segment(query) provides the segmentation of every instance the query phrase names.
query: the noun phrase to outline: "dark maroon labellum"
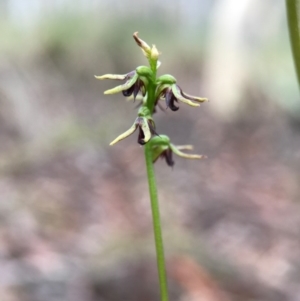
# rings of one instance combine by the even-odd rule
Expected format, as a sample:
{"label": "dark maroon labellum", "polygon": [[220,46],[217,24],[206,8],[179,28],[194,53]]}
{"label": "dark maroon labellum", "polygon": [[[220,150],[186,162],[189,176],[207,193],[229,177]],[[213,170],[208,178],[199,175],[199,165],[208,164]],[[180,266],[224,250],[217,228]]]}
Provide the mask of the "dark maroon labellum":
{"label": "dark maroon labellum", "polygon": [[173,165],[174,167],[175,161],[174,163],[172,156],[173,158],[173,153],[171,149],[167,149],[165,152],[164,156],[166,161],[167,165],[172,167]]}
{"label": "dark maroon labellum", "polygon": [[165,99],[167,108],[170,108],[172,111],[176,111],[180,108],[176,106],[175,107],[174,101],[178,101],[177,100],[174,95],[171,89],[167,89],[165,93]]}
{"label": "dark maroon labellum", "polygon": [[122,92],[123,96],[127,97],[131,96],[134,90],[135,86],[134,84],[133,86],[132,86],[126,90],[123,90]]}
{"label": "dark maroon labellum", "polygon": [[139,128],[138,143],[141,145],[145,145],[146,143],[144,140],[145,137],[143,132],[140,126]]}

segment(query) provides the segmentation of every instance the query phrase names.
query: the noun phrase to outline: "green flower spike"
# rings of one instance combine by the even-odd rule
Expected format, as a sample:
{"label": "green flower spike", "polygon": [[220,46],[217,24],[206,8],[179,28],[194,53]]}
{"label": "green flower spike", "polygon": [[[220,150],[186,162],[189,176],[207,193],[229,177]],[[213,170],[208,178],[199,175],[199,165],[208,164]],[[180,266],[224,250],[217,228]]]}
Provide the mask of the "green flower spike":
{"label": "green flower spike", "polygon": [[172,111],[176,111],[180,108],[176,106],[174,102],[176,101],[176,102],[180,101],[194,107],[197,107],[201,105],[198,103],[201,103],[209,100],[206,98],[202,98],[190,95],[182,91],[182,89],[176,84],[176,80],[173,76],[169,75],[163,75],[157,79],[157,83],[160,85],[157,90],[156,95],[156,102],[158,102],[161,98],[165,99],[166,105],[166,107],[171,109]]}
{"label": "green flower spike", "polygon": [[123,75],[108,74],[101,76],[95,76],[96,79],[106,79],[123,80],[127,81],[122,85],[120,85],[112,89],[106,90],[103,94],[113,94],[121,92],[126,97],[133,95],[134,101],[140,91],[144,97],[146,94],[146,88],[148,84],[149,79],[152,75],[152,72],[150,68],[145,66],[140,66],[135,70]]}
{"label": "green flower spike", "polygon": [[150,141],[152,148],[152,155],[153,163],[156,162],[159,157],[164,158],[168,166],[174,166],[175,162],[173,160],[173,153],[181,157],[189,159],[201,159],[206,158],[206,156],[194,154],[188,154],[181,151],[182,150],[192,150],[194,146],[190,145],[176,146],[171,143],[169,138],[165,135],[161,135],[157,137],[153,137]]}
{"label": "green flower spike", "polygon": [[141,66],[126,74],[120,75],[108,74],[101,76],[96,76],[97,79],[111,79],[124,81],[122,84],[112,89],[105,91],[104,94],[112,94],[121,92],[129,100],[139,100],[140,102],[135,108],[139,107],[138,114],[132,126],[126,131],[110,143],[111,146],[131,135],[138,129],[138,143],[144,146],[144,151],[152,213],[157,262],[161,300],[165,301],[169,301],[165,261],[160,218],[158,197],[155,177],[154,164],[159,158],[163,158],[166,162],[168,166],[174,166],[175,163],[173,159],[174,154],[181,157],[191,159],[202,159],[206,156],[195,154],[189,154],[182,151],[194,149],[191,145],[175,146],[166,135],[158,135],[155,130],[155,124],[152,117],[156,110],[156,105],[164,111],[161,104],[160,100],[164,100],[167,107],[174,111],[180,109],[176,103],[182,102],[191,106],[196,107],[201,103],[207,101],[207,99],[194,96],[184,93],[173,76],[167,74],[157,77],[157,70],[160,65],[159,58],[160,54],[155,45],[150,46],[144,41],[138,37],[138,32],[134,32],[133,37],[136,43],[141,49],[148,61],[150,67]]}
{"label": "green flower spike", "polygon": [[138,127],[139,129],[138,142],[141,146],[147,143],[153,135],[157,135],[156,131],[155,130],[155,126],[153,121],[151,118],[141,117],[137,117],[137,118],[134,123],[127,131],[120,135],[113,141],[109,145],[113,145],[129,136],[135,132]]}

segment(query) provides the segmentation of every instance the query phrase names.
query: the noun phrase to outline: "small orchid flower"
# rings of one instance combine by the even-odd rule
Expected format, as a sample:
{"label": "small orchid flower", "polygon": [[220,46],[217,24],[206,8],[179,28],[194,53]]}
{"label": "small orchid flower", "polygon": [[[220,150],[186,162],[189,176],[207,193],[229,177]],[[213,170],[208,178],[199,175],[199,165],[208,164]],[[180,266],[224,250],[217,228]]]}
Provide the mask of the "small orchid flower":
{"label": "small orchid flower", "polygon": [[113,145],[129,136],[135,132],[137,128],[139,129],[138,142],[141,146],[145,144],[151,139],[152,135],[157,135],[156,131],[155,130],[155,126],[153,121],[151,118],[141,117],[137,117],[134,123],[127,131],[120,135],[114,140],[109,145]]}
{"label": "small orchid flower", "polygon": [[170,142],[170,138],[164,135],[159,135],[161,136],[153,137],[150,141],[152,147],[153,163],[156,162],[159,157],[164,158],[167,164],[167,165],[172,167],[175,163],[173,160],[173,153],[181,157],[189,159],[202,159],[207,157],[203,155],[192,154],[188,154],[181,151],[182,150],[192,150],[193,146],[192,145],[188,145],[176,146]]}
{"label": "small orchid flower", "polygon": [[159,86],[156,93],[156,97],[157,103],[160,99],[164,99],[166,103],[166,107],[171,109],[172,111],[176,111],[180,108],[174,104],[176,102],[180,101],[194,107],[197,107],[201,105],[198,103],[201,103],[209,100],[206,98],[202,98],[190,95],[182,91],[182,89],[176,84],[176,80],[173,76],[169,75],[163,75],[157,79],[157,82]]}
{"label": "small orchid flower", "polygon": [[192,150],[193,148],[193,146],[192,145],[188,145],[176,146],[172,144],[171,143],[168,147],[164,147],[159,150],[161,151],[159,155],[159,156],[153,158],[153,163],[156,162],[159,157],[164,158],[168,166],[174,166],[175,162],[173,160],[173,153],[181,157],[189,159],[201,159],[206,158],[206,156],[194,154],[188,154],[181,151],[179,150]]}
{"label": "small orchid flower", "polygon": [[135,70],[123,75],[106,74],[102,76],[96,76],[94,77],[101,80],[105,79],[126,80],[125,83],[116,87],[105,91],[104,94],[113,94],[121,92],[126,97],[133,95],[134,101],[140,91],[144,97],[146,94],[146,89],[150,78],[152,74],[152,72],[149,67],[144,66],[140,66]]}
{"label": "small orchid flower", "polygon": [[[160,153],[156,158],[154,156],[153,159],[153,163],[155,163],[159,157],[165,159],[166,162],[168,166],[173,167],[175,163],[173,160],[173,153],[169,146],[164,148],[159,149]],[[155,152],[155,149],[154,150]],[[154,152],[153,153],[154,155]]]}

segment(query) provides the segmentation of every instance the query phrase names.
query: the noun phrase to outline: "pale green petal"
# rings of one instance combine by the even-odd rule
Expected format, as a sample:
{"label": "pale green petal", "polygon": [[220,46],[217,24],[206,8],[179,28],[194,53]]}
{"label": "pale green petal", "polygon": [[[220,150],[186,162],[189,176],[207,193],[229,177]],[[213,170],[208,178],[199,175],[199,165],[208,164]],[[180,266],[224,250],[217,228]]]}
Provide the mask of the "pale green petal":
{"label": "pale green petal", "polygon": [[175,147],[179,150],[193,150],[194,146],[193,148],[193,145],[183,145],[179,146],[177,146]]}
{"label": "pale green petal", "polygon": [[194,154],[187,154],[180,151],[177,147],[172,144],[170,144],[170,147],[175,154],[181,157],[189,159],[201,159],[206,158],[206,156]]}
{"label": "pale green petal", "polygon": [[125,87],[124,89],[124,85],[120,85],[116,87],[108,90],[104,91],[104,94],[115,94],[120,92],[126,89]]}
{"label": "pale green petal", "polygon": [[176,84],[172,85],[172,91],[177,100],[178,100],[191,106],[196,107],[201,106],[197,103],[195,103],[183,97],[179,91],[178,90],[176,85],[174,85]]}
{"label": "pale green petal", "polygon": [[140,125],[142,130],[144,134],[144,141],[145,143],[149,141],[152,135],[149,127],[147,118],[143,118],[143,121],[141,125]]}
{"label": "pale green petal", "polygon": [[182,96],[186,98],[190,98],[188,99],[195,101],[202,103],[203,102],[205,102],[209,100],[206,98],[202,98],[190,95],[182,91],[181,92]]}
{"label": "pale green petal", "polygon": [[136,81],[138,77],[138,76],[136,73],[133,77],[122,85],[120,85],[116,87],[105,91],[104,94],[115,94],[121,92],[121,91],[129,89]]}
{"label": "pale green petal", "polygon": [[120,135],[114,140],[109,144],[112,145],[113,145],[120,141],[124,139],[133,133],[134,133],[137,128],[138,124],[137,126],[136,121],[131,127],[131,128],[127,130],[127,131]]}
{"label": "pale green petal", "polygon": [[95,75],[95,78],[100,80],[107,79],[122,80],[124,80],[126,78],[127,74],[123,75],[111,74],[104,74],[106,75],[98,76]]}
{"label": "pale green petal", "polygon": [[206,102],[210,101],[207,99],[209,98],[206,98],[194,97],[194,100],[201,103]]}

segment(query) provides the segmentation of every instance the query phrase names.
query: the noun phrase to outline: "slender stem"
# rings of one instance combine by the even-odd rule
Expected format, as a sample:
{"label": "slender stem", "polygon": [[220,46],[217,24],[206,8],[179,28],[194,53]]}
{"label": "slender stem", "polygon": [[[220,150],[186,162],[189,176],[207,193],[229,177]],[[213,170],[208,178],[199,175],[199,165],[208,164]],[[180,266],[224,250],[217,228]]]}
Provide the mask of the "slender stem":
{"label": "slender stem", "polygon": [[161,228],[161,223],[160,219],[159,206],[157,194],[156,182],[155,178],[154,167],[152,161],[152,153],[151,148],[149,143],[145,145],[145,152],[146,166],[148,178],[149,190],[151,202],[151,206],[152,212],[154,233],[156,249],[157,263],[158,269],[160,290],[161,296],[161,301],[168,301],[168,290],[165,264],[163,242]]}
{"label": "slender stem", "polygon": [[287,15],[288,23],[290,38],[292,49],[294,60],[296,70],[298,79],[299,86],[300,88],[300,0],[286,0]]}
{"label": "slender stem", "polygon": [[148,86],[147,92],[148,90],[147,106],[152,116],[153,112],[155,105],[155,93],[156,87],[155,83],[150,82]]}
{"label": "slender stem", "polygon": [[156,66],[157,62],[155,60],[154,62],[150,60],[149,59],[149,64],[152,71],[153,72],[152,79],[149,83],[147,91],[148,93],[147,102],[147,106],[151,114],[152,116],[155,105],[155,100],[156,82],[156,73],[157,71]]}
{"label": "slender stem", "polygon": [[[151,204],[153,223],[154,234],[156,250],[157,263],[159,280],[161,299],[161,301],[169,301],[168,292],[168,287],[167,282],[163,243],[160,217],[156,183],[153,162],[151,144],[147,143],[144,148],[145,152],[145,157],[148,180],[150,198]],[[156,71],[157,61],[149,59],[149,64],[151,69],[153,73],[152,78],[149,83],[147,89],[147,101],[146,105],[149,111],[152,116],[154,110],[155,104],[156,80]]]}

